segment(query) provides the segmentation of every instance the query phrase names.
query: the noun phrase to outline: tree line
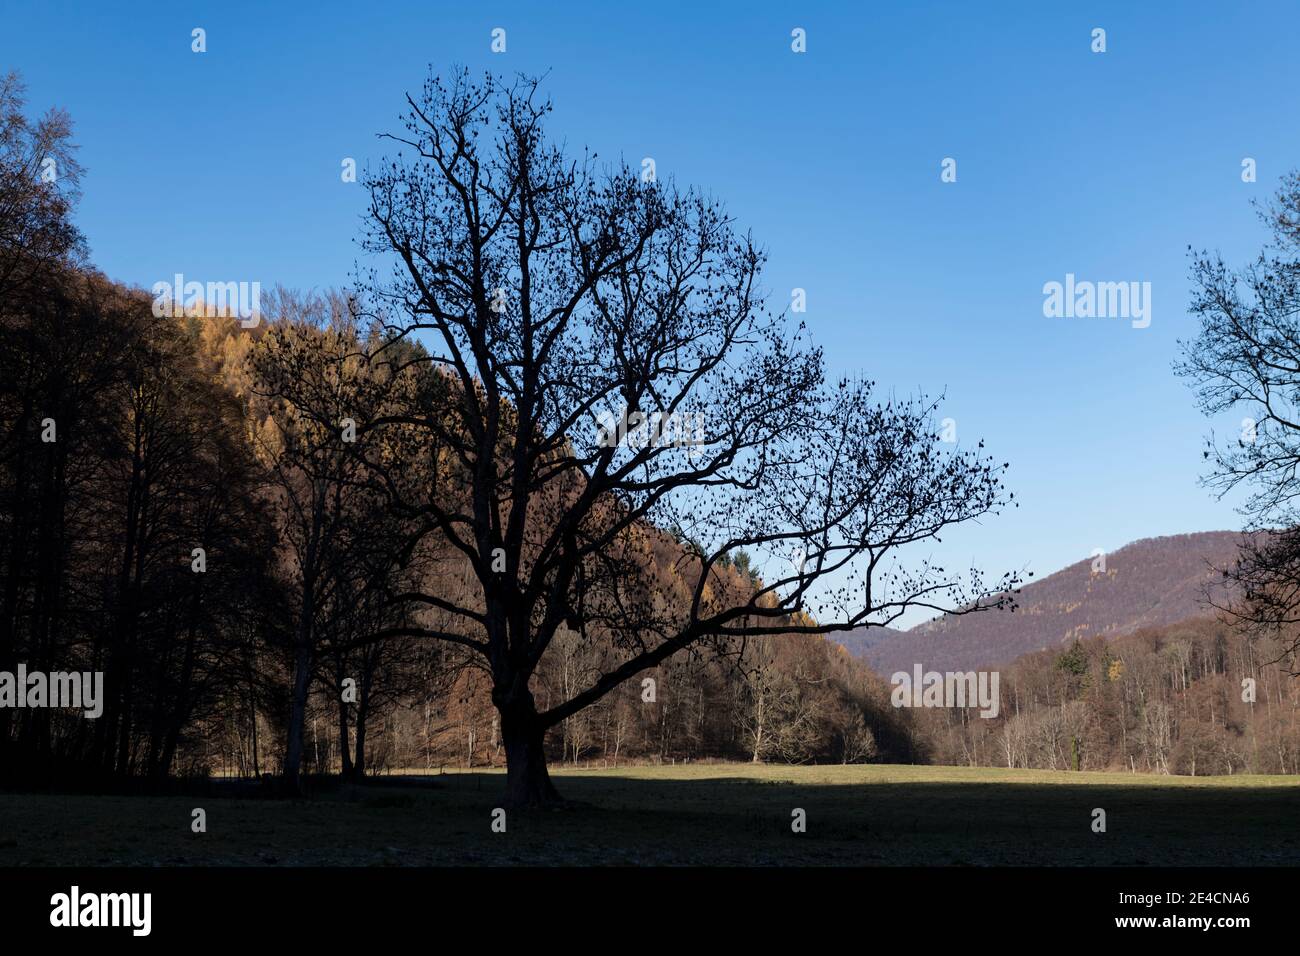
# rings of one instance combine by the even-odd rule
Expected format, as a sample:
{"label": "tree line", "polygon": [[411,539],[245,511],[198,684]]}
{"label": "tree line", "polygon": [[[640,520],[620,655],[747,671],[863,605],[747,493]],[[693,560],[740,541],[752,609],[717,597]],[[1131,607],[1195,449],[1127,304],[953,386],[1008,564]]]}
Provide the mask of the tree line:
{"label": "tree line", "polygon": [[1108,639],[1100,636],[1073,643],[1069,648],[1041,651],[1021,657],[1001,671],[999,717],[985,720],[968,711],[941,709],[912,711],[928,760],[944,764],[1071,770],[1101,770],[1191,775],[1290,774],[1300,773],[1300,688],[1285,657],[1291,639],[1281,636],[1253,638],[1224,620],[1204,617]]}

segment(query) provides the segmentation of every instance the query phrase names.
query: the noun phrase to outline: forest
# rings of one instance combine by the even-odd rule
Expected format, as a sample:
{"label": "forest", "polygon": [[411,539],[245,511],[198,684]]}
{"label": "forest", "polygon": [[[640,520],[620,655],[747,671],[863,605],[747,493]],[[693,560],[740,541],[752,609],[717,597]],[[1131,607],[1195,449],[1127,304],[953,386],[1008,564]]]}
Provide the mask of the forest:
{"label": "forest", "polygon": [[[383,603],[381,593],[432,581],[440,592],[465,586],[466,568],[448,555],[422,554],[399,565],[386,549],[401,530],[327,426],[341,407],[356,409],[368,385],[354,357],[368,345],[347,322],[343,295],[314,298],[277,293],[258,327],[246,329],[234,318],[200,315],[154,318],[149,298],[80,269],[58,276],[69,309],[58,324],[41,322],[49,313],[13,314],[8,362],[30,361],[32,341],[45,353],[75,352],[77,376],[52,378],[18,367],[5,380],[26,385],[15,408],[51,410],[58,440],[40,441],[41,422],[32,412],[7,451],[5,501],[7,654],[44,670],[101,669],[107,674],[107,699],[101,724],[56,711],[19,711],[9,742],[30,771],[94,767],[111,776],[280,773],[293,709],[295,620],[310,603],[315,653],[301,703],[307,770],[353,776],[383,769],[501,764],[502,743],[487,676],[470,655],[402,634],[406,616]],[[732,646],[673,659],[560,723],[549,744],[556,758],[571,761],[731,759],[852,762],[911,753],[883,680],[822,636],[793,634],[757,647]],[[548,650],[536,677],[539,700],[562,699],[602,670],[603,647],[563,630]],[[692,551],[686,537],[649,529],[646,544],[667,595],[686,600],[678,567]],[[744,553],[718,574],[734,588],[754,586]]]}
{"label": "forest", "polygon": [[1206,616],[1113,638],[1096,637],[1074,643],[1068,648],[1027,654],[1001,670],[1001,713],[997,719],[983,720],[966,711],[936,709],[910,712],[921,719],[916,738],[931,761],[945,764],[1062,770],[1105,770],[1193,775],[1294,774],[1300,770],[1300,694],[1285,655],[1286,643],[1275,638],[1251,639],[1223,620]]}

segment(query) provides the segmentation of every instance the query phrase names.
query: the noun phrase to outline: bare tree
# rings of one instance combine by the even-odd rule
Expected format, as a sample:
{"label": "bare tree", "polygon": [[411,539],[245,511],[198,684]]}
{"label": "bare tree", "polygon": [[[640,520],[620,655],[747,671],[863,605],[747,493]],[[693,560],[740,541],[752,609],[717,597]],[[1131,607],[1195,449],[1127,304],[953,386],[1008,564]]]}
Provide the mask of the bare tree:
{"label": "bare tree", "polygon": [[[507,758],[507,803],[533,806],[558,799],[545,765],[544,734],[627,680],[686,648],[742,637],[831,632],[890,621],[916,607],[964,613],[1009,603],[1010,574],[988,589],[977,571],[961,577],[927,564],[895,576],[882,594],[880,573],[898,549],[936,538],[945,528],[995,512],[1008,501],[1000,466],[977,450],[941,451],[930,399],[876,399],[870,382],[826,382],[822,355],[799,328],[767,310],[760,282],[764,255],[711,198],[619,164],[602,169],[593,153],[572,159],[543,135],[550,104],[540,97],[536,80],[474,82],[462,71],[446,84],[434,77],[408,103],[404,132],[387,137],[403,151],[366,178],[370,201],[366,248],[393,260],[391,276],[370,275],[364,292],[389,318],[393,335],[422,341],[446,384],[427,410],[376,418],[366,428],[421,426],[434,472],[423,490],[402,489],[398,506],[425,519],[422,530],[465,556],[478,588],[473,600],[455,603],[434,592],[406,598],[447,612],[455,622],[442,629],[407,629],[474,649],[489,667]],[[617,649],[607,668],[570,696],[538,710],[531,679],[560,627]],[[767,559],[760,587],[738,587],[719,563],[742,549]],[[685,555],[664,529],[677,525],[707,543]]]}
{"label": "bare tree", "polygon": [[25,117],[25,86],[19,74],[11,72],[0,77],[0,303],[8,307],[8,299],[26,285],[41,278],[51,266],[81,263],[85,252],[84,239],[69,218],[77,199],[82,168],[77,160],[70,116],[65,111],[54,109],[34,120]]}
{"label": "bare tree", "polygon": [[1221,256],[1202,252],[1193,255],[1192,276],[1196,289],[1190,310],[1201,319],[1198,337],[1181,345],[1181,358],[1174,369],[1194,387],[1200,407],[1207,415],[1244,414],[1234,436],[1221,442],[1211,435],[1204,455],[1212,466],[1204,481],[1221,496],[1240,487],[1251,490],[1241,509],[1251,535],[1245,536],[1237,565],[1225,571],[1230,598],[1216,603],[1243,626],[1288,636],[1285,649],[1294,666],[1300,642],[1300,512],[1300,172],[1287,175],[1272,202],[1259,207],[1260,217],[1272,231],[1272,240],[1251,264],[1239,270],[1227,266]]}
{"label": "bare tree", "polygon": [[[354,300],[341,293],[302,296],[278,289],[265,310],[271,324],[249,354],[253,394],[265,403],[266,414],[256,437],[258,452],[266,468],[282,553],[282,572],[293,596],[294,632],[290,648],[292,679],[284,772],[290,790],[297,790],[308,701],[313,679],[325,656],[333,659],[336,683],[349,676],[358,682],[359,722],[367,715],[379,656],[347,654],[372,636],[409,619],[410,607],[388,604],[384,591],[400,584],[419,564],[411,551],[388,546],[402,537],[401,517],[386,507],[386,494],[373,485],[366,458],[419,465],[409,447],[396,444],[409,437],[395,427],[382,435],[359,426],[412,383],[391,379],[392,363],[371,363],[369,355],[379,344],[363,338],[355,327]],[[364,770],[364,722],[358,723],[358,754]],[[346,750],[346,710],[340,710],[340,745]],[[361,668],[351,676],[337,670],[354,666]],[[400,475],[404,466],[393,464],[393,475]],[[364,447],[385,440],[383,447]]]}

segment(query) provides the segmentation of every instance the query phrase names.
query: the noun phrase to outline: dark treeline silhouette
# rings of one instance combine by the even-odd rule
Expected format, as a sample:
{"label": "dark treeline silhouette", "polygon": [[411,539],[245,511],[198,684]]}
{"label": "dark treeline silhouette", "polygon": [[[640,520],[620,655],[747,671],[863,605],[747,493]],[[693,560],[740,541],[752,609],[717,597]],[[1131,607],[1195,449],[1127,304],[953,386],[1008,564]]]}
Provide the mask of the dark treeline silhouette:
{"label": "dark treeline silhouette", "polygon": [[[84,266],[84,243],[69,219],[79,179],[67,117],[55,111],[35,123],[24,119],[21,83],[11,74],[0,83],[0,405],[3,409],[0,497],[0,670],[12,673],[20,661],[32,670],[95,670],[103,673],[103,714],[94,722],[43,708],[0,709],[0,741],[7,773],[23,766],[36,772],[64,761],[108,775],[130,772],[162,776],[173,765],[183,732],[213,707],[218,689],[230,687],[241,631],[259,626],[259,608],[275,607],[261,596],[269,543],[252,494],[253,462],[239,435],[240,408],[213,380],[192,344],[193,328],[154,318],[148,298],[114,285]],[[223,558],[210,575],[190,575],[187,555],[196,540]]]}

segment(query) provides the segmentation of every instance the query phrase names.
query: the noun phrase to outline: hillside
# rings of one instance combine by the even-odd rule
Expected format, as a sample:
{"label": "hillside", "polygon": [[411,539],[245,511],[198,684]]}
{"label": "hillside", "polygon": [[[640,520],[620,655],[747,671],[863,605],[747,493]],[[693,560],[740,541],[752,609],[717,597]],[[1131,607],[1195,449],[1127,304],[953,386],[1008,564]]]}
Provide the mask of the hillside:
{"label": "hillside", "polygon": [[843,646],[853,657],[869,662],[872,649],[905,636],[908,632],[889,627],[872,627],[862,628],[846,633],[835,635],[831,638]]}
{"label": "hillside", "polygon": [[840,643],[883,675],[912,668],[918,661],[928,669],[972,668],[1010,662],[1021,655],[1095,635],[1117,636],[1145,626],[1162,626],[1205,613],[1204,589],[1218,578],[1215,569],[1233,562],[1241,536],[1237,532],[1217,531],[1138,540],[1106,556],[1105,573],[1093,572],[1090,556],[1023,588],[1015,612],[992,612],[936,619],[905,631],[866,629],[845,635]]}

